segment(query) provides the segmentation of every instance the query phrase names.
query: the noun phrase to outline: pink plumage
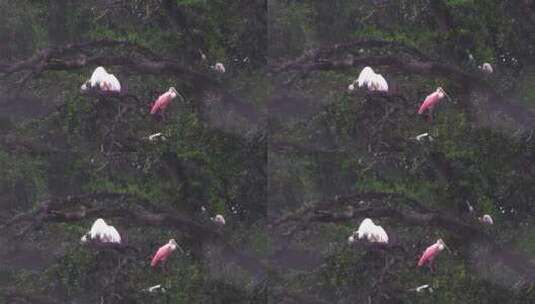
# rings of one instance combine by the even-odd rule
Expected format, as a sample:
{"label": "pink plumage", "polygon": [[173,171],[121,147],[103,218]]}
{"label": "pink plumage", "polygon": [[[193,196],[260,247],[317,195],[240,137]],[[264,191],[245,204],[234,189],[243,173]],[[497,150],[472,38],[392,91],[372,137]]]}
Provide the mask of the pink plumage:
{"label": "pink plumage", "polygon": [[421,266],[427,264],[432,263],[434,259],[444,248],[444,244],[442,240],[438,240],[436,243],[428,247],[424,252],[418,262],[418,266]]}
{"label": "pink plumage", "polygon": [[424,101],[421,105],[418,111],[418,114],[421,114],[427,110],[432,111],[433,109],[438,103],[445,95],[443,90],[439,87],[437,90],[426,97]]}
{"label": "pink plumage", "polygon": [[174,239],[171,239],[168,244],[164,245],[165,246],[160,247],[154,256],[151,262],[151,266],[153,267],[157,266],[160,262],[165,262],[174,250],[176,250],[177,245]]}
{"label": "pink plumage", "polygon": [[155,102],[152,108],[150,113],[153,114],[154,114],[160,111],[164,111],[168,106],[173,98],[170,92],[167,92],[163,94],[159,96],[159,97]]}

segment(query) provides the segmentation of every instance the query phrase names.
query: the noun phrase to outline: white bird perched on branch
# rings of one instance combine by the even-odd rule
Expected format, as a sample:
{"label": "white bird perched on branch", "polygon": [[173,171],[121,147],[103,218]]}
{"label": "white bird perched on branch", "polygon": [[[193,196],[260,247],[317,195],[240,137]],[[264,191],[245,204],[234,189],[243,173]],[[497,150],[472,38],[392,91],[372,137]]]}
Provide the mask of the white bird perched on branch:
{"label": "white bird perched on branch", "polygon": [[493,68],[491,64],[489,63],[483,63],[483,65],[479,67],[482,71],[489,74],[493,73]]}
{"label": "white bird perched on branch", "polygon": [[86,91],[91,88],[97,88],[103,91],[110,91],[121,92],[121,86],[117,78],[113,74],[109,74],[102,66],[98,66],[94,71],[91,76],[91,78],[82,85],[81,88],[82,91]]}
{"label": "white bird perched on branch", "polygon": [[482,217],[478,218],[480,222],[484,224],[493,225],[493,221],[492,217],[488,214],[483,215]]}
{"label": "white bird perched on branch", "polygon": [[224,218],[221,214],[217,214],[216,216],[211,218],[212,221],[218,225],[221,226],[225,225],[225,223],[226,223]]}
{"label": "white bird perched on branch", "polygon": [[213,69],[217,72],[222,74],[226,72],[226,70],[223,64],[219,62],[218,62],[211,68]]}
{"label": "white bird perched on branch", "polygon": [[377,91],[388,92],[388,85],[384,77],[380,74],[375,73],[371,67],[367,66],[361,72],[356,80],[348,86],[348,91],[353,91],[355,88],[355,82],[360,87],[367,87],[369,91]]}
{"label": "white bird perched on branch", "polygon": [[88,235],[90,240],[94,240],[98,241],[102,243],[114,243],[121,244],[121,238],[117,230],[112,226],[107,224],[103,219],[99,218],[93,224],[90,231],[84,235],[81,239],[82,244],[88,242]]}
{"label": "white bird perched on branch", "polygon": [[354,231],[352,235],[349,237],[348,241],[351,245],[355,240],[355,236],[357,236],[359,240],[365,238],[372,243],[382,243],[387,244],[389,240],[388,236],[385,230],[379,225],[375,225],[371,219],[365,218],[361,223],[357,231]]}

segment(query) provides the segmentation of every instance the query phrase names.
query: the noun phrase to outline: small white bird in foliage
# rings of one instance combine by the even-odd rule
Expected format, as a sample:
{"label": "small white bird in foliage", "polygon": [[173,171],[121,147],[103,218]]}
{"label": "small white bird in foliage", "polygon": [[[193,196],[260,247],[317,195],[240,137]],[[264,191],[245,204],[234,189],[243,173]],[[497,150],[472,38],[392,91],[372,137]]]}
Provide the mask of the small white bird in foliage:
{"label": "small white bird in foliage", "polygon": [[412,289],[409,290],[411,291],[415,291],[417,293],[421,293],[427,290],[429,293],[433,293],[433,289],[429,284],[425,284],[423,285],[422,285]]}
{"label": "small white bird in foliage", "polygon": [[102,243],[114,243],[121,244],[121,237],[117,230],[112,226],[107,224],[103,219],[99,218],[93,224],[90,231],[84,235],[81,239],[81,243],[87,243],[88,239],[98,241]]}
{"label": "small white bird in foliage", "polygon": [[353,234],[349,237],[348,241],[351,245],[355,240],[355,236],[357,236],[359,240],[365,238],[366,238],[368,242],[375,243],[382,243],[386,244],[389,240],[388,236],[385,230],[379,225],[375,225],[371,219],[365,218],[361,223],[357,231],[353,232]]}
{"label": "small white bird in foliage", "polygon": [[161,286],[161,284],[157,284],[159,285],[152,286],[148,288],[142,290],[142,291],[146,291],[150,293],[157,292],[159,290],[163,293],[165,293],[166,289]]}
{"label": "small white bird in foliage", "polygon": [[427,133],[423,133],[418,135],[414,138],[418,141],[422,141],[424,138],[428,138],[429,141],[433,141],[433,137],[432,137]]}
{"label": "small white bird in foliage", "polygon": [[486,214],[481,217],[477,219],[481,222],[481,223],[489,225],[493,225],[493,221],[492,217],[488,214]]}
{"label": "small white bird in foliage", "polygon": [[480,69],[484,72],[489,74],[493,73],[493,68],[491,64],[489,63],[484,63],[481,67],[480,65]]}
{"label": "small white bird in foliage", "polygon": [[157,138],[162,136],[162,133],[159,132],[148,136],[149,141],[153,141],[157,139]]}
{"label": "small white bird in foliage", "polygon": [[221,214],[217,214],[216,216],[211,218],[212,221],[218,225],[221,226],[225,225],[225,223],[226,223],[224,218]]}
{"label": "small white bird in foliage", "polygon": [[201,49],[199,47],[198,51],[200,55],[202,61],[206,61],[207,59],[207,57]]}
{"label": "small white bird in foliage", "polygon": [[469,212],[472,213],[474,212],[474,208],[473,207],[468,200],[464,201],[466,202],[468,209]]}
{"label": "small white bird in foliage", "polygon": [[213,69],[217,72],[222,74],[226,72],[225,66],[221,63],[219,62],[215,64],[212,68]]}

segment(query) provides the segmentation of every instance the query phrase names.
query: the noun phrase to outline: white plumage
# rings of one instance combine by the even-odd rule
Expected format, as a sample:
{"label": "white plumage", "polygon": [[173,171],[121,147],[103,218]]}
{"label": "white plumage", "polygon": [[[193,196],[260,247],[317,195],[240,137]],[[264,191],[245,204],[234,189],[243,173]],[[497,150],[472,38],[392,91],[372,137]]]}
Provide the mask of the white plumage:
{"label": "white plumage", "polygon": [[99,241],[102,243],[121,243],[121,238],[117,230],[112,226],[107,224],[103,219],[99,218],[93,224],[90,231],[80,239],[84,243],[88,241],[87,239],[88,235],[90,239]]}
{"label": "white plumage", "polygon": [[489,74],[493,73],[493,68],[491,64],[489,63],[484,63],[480,68],[482,71]]}
{"label": "white plumage", "polygon": [[121,86],[119,81],[115,75],[107,73],[107,72],[103,67],[99,66],[93,71],[91,78],[82,85],[81,88],[84,92],[90,88],[98,88],[103,91],[110,91],[121,92]]}
{"label": "white plumage", "polygon": [[480,222],[484,224],[493,225],[493,221],[492,217],[488,214],[483,215],[480,219],[479,217]]}
{"label": "white plumage", "polygon": [[416,140],[420,142],[427,138],[428,141],[432,141],[435,139],[432,136],[427,133],[423,133],[418,135],[415,137]]}
{"label": "white plumage", "polygon": [[90,84],[92,88],[93,88],[99,85],[101,82],[106,80],[108,74],[106,70],[103,67],[99,66],[94,71],[90,79]]}
{"label": "white plumage", "polygon": [[225,225],[225,220],[223,216],[219,214],[218,213],[215,217],[211,218],[212,221],[217,224],[221,226]]}
{"label": "white plumage", "polygon": [[380,74],[374,74],[368,85],[368,89],[371,91],[377,91],[388,92],[388,85],[385,78]]}
{"label": "white plumage", "polygon": [[368,86],[368,84],[371,78],[375,73],[371,67],[368,66],[364,68],[359,75],[357,82],[359,87]]}
{"label": "white plumage", "polygon": [[223,64],[219,62],[217,63],[213,66],[213,69],[217,72],[221,73],[225,73],[226,71],[226,70]]}
{"label": "white plumage", "polygon": [[368,242],[377,243],[388,243],[389,239],[387,234],[385,230],[379,225],[375,225],[371,219],[365,218],[361,223],[357,231],[353,232],[353,234],[348,241],[352,243],[356,234],[359,239],[367,238]]}
{"label": "white plumage", "polygon": [[101,85],[101,89],[110,91],[119,92],[121,91],[121,86],[119,81],[114,74],[108,74],[105,80],[106,86],[105,88],[102,87],[102,83]]}
{"label": "white plumage", "polygon": [[367,66],[361,72],[358,77],[353,83],[349,85],[348,89],[353,92],[354,88],[354,84],[357,83],[359,87],[367,87],[369,91],[377,91],[388,92],[388,84],[385,78],[380,74],[375,73],[371,67]]}

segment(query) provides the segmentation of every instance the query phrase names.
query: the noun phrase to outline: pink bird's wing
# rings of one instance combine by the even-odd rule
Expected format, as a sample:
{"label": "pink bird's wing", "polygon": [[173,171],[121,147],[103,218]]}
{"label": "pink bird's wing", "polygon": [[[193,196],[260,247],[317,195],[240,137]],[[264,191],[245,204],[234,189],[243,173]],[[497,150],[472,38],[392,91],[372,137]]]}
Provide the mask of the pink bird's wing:
{"label": "pink bird's wing", "polygon": [[433,108],[438,101],[439,100],[438,95],[439,94],[435,92],[427,96],[424,101],[420,107],[418,111],[418,114],[422,114],[425,111],[429,109],[430,110]]}
{"label": "pink bird's wing", "polygon": [[165,246],[160,247],[154,256],[151,262],[151,266],[154,267],[160,262],[162,262],[166,260],[170,253],[170,250],[168,250],[168,246],[167,245],[163,245]]}
{"label": "pink bird's wing", "polygon": [[432,262],[438,251],[438,249],[436,245],[431,245],[426,249],[418,262],[418,266],[421,266],[427,263],[428,263]]}
{"label": "pink bird's wing", "polygon": [[151,114],[154,114],[158,112],[159,111],[163,111],[167,107],[170,102],[170,98],[167,93],[164,93],[156,100],[151,110]]}

